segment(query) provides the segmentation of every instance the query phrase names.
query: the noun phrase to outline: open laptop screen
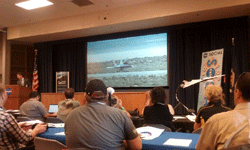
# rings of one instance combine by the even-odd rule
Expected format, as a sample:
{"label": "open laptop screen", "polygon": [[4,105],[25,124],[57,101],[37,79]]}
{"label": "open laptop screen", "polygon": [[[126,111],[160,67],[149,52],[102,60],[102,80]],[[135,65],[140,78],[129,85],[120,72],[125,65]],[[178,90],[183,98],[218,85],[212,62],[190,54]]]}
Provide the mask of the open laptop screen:
{"label": "open laptop screen", "polygon": [[49,107],[48,113],[53,113],[58,112],[58,105],[56,104],[50,104]]}

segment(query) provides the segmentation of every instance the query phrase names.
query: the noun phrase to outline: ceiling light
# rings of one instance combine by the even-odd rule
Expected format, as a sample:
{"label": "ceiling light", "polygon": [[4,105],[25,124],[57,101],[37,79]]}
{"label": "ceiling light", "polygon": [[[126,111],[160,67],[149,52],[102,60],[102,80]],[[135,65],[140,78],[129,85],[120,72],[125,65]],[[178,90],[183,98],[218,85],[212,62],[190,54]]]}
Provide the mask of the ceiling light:
{"label": "ceiling light", "polygon": [[30,10],[38,8],[47,6],[52,5],[53,5],[53,3],[46,0],[31,0],[23,2],[19,3],[17,3],[14,5],[21,7],[25,9]]}

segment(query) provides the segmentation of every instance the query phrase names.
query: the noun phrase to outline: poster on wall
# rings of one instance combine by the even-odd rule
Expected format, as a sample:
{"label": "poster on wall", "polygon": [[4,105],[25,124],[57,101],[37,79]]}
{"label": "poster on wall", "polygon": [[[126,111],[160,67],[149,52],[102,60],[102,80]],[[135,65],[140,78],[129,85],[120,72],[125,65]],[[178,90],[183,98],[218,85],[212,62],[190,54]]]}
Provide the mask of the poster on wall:
{"label": "poster on wall", "polygon": [[68,71],[64,72],[66,71],[62,72],[56,72],[56,93],[63,93],[66,88],[69,88],[69,73]]}
{"label": "poster on wall", "polygon": [[[202,55],[201,69],[200,78],[201,79],[208,77],[211,77],[223,75],[222,74],[223,55],[224,49],[217,49],[219,50],[214,50],[207,52],[203,52]],[[221,77],[218,77],[211,79],[204,82],[200,82],[199,89],[199,95],[198,102],[197,111],[203,106],[205,106],[208,102],[206,97],[204,97],[204,92],[207,86],[210,85],[221,85]]]}

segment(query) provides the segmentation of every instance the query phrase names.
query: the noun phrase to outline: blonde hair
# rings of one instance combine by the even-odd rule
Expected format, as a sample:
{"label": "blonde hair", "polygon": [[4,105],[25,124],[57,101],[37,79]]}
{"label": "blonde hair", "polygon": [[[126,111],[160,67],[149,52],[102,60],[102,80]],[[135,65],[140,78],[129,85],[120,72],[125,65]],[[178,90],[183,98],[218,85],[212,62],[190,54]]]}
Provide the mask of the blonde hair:
{"label": "blonde hair", "polygon": [[204,96],[207,97],[210,102],[213,102],[217,100],[220,100],[222,104],[225,104],[224,100],[224,96],[222,88],[218,85],[208,85],[206,89],[205,90]]}

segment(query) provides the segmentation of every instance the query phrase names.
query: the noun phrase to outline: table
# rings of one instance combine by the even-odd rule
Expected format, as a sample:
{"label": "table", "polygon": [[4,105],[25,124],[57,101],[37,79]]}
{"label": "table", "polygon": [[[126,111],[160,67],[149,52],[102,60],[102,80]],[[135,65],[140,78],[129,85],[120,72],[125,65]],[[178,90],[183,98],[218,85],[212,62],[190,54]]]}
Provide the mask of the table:
{"label": "table", "polygon": [[[181,128],[186,131],[188,130],[191,134],[193,131],[194,122],[191,121],[184,116],[186,115],[182,115],[180,116],[176,116],[179,117],[184,117],[182,118],[178,118],[180,119],[173,120],[173,123],[176,129],[176,130],[180,128]],[[175,115],[174,117],[176,117]]]}
{"label": "table", "polygon": [[[195,147],[198,141],[200,134],[185,133],[173,132],[163,132],[160,137],[156,138],[152,140],[142,140],[143,146],[142,150],[156,150],[161,149],[168,150],[195,150]],[[178,139],[192,139],[192,141],[189,146],[189,147],[174,146],[166,145],[162,145],[169,139],[171,138]]]}
{"label": "table", "polygon": [[48,139],[53,139],[58,141],[65,145],[66,145],[66,143],[65,134],[61,135],[56,134],[56,133],[60,133],[65,131],[64,128],[65,127],[60,127],[62,128],[48,128],[47,131],[41,134],[39,134],[36,136]]}
{"label": "table", "polygon": [[[169,149],[188,150],[195,150],[195,147],[198,141],[200,134],[183,133],[171,132],[163,132],[161,136],[155,139],[151,140],[142,140],[143,148],[144,149],[150,149],[148,150],[155,149]],[[66,142],[65,135],[59,135],[55,133],[57,133],[64,132],[64,128],[48,128],[48,130],[44,133],[37,135],[39,137],[56,140],[66,145]],[[171,146],[167,145],[163,145],[164,142],[170,138],[183,139],[192,139],[192,141],[189,147]]]}
{"label": "table", "polygon": [[[176,130],[180,128],[184,129],[180,131],[182,132],[187,131],[189,131],[191,133],[192,133],[194,124],[195,123],[191,121],[184,116],[186,115],[179,115],[176,117],[179,117],[178,119],[174,119],[173,121],[174,127],[175,125]],[[144,118],[142,117],[136,116],[132,116],[132,118],[131,118],[136,128],[141,127],[143,126],[144,122]],[[173,116],[175,117],[177,116]]]}

